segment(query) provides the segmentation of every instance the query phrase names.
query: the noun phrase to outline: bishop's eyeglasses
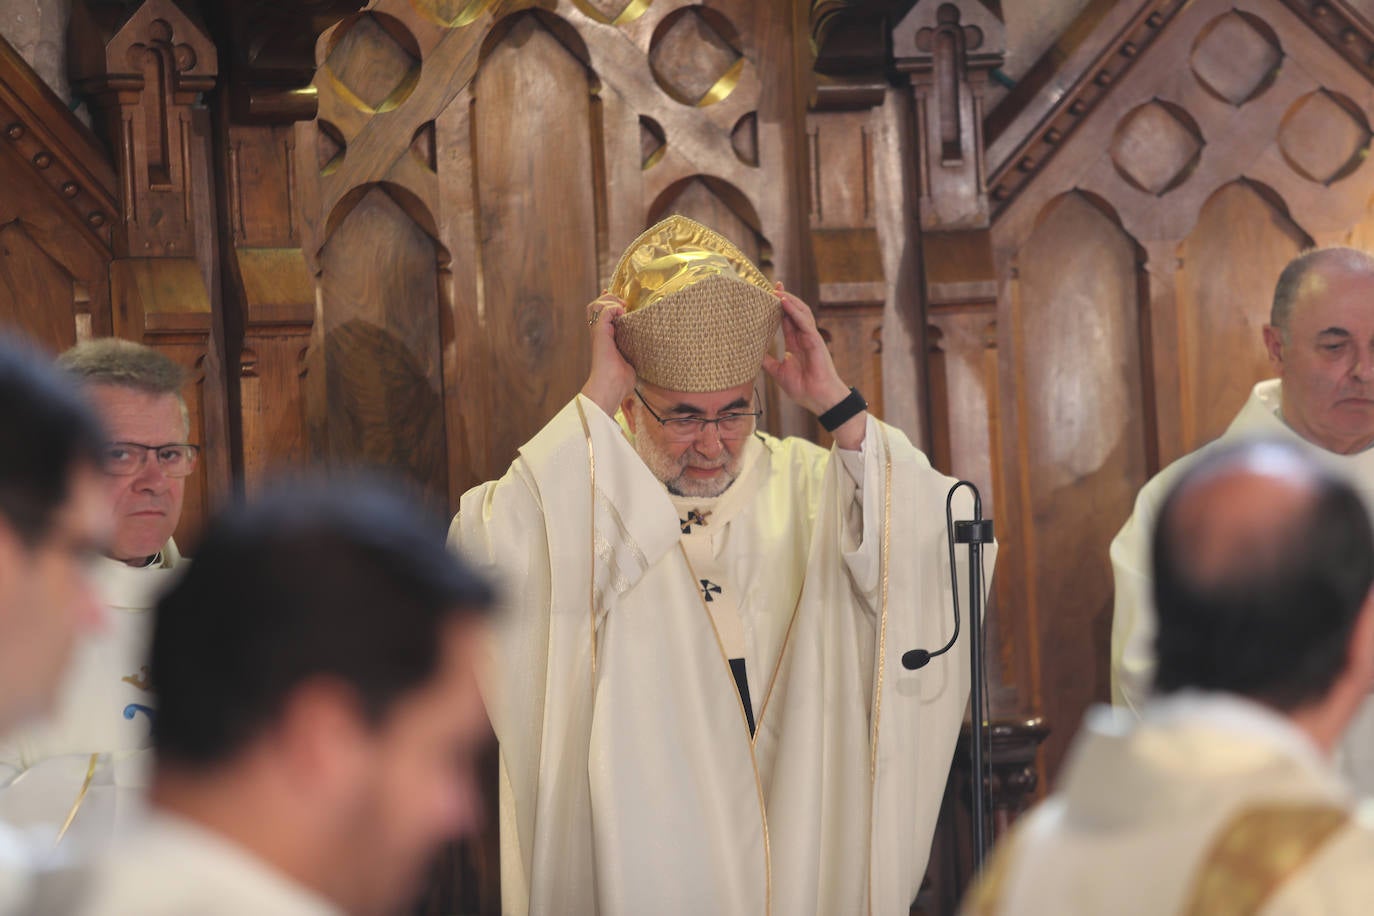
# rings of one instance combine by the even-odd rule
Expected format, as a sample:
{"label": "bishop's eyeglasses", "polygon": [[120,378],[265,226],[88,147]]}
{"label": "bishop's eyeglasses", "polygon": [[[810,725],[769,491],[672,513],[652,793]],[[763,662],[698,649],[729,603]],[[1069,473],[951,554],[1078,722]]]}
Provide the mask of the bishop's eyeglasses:
{"label": "bishop's eyeglasses", "polygon": [[102,468],[106,473],[117,476],[131,476],[141,472],[146,465],[150,453],[154,455],[164,475],[175,478],[188,476],[194,471],[200,449],[197,445],[182,443],[171,443],[159,445],[150,445],[128,442],[110,442],[105,444],[102,454]]}
{"label": "bishop's eyeglasses", "polygon": [[[731,411],[712,418],[693,416],[660,416],[636,388],[634,393],[650,414],[662,427],[668,439],[682,442],[689,441],[704,433],[708,426],[715,425],[720,440],[735,440],[745,438],[754,432],[758,418],[764,413],[760,406],[754,411]],[[757,389],[754,393],[754,404],[760,405]]]}

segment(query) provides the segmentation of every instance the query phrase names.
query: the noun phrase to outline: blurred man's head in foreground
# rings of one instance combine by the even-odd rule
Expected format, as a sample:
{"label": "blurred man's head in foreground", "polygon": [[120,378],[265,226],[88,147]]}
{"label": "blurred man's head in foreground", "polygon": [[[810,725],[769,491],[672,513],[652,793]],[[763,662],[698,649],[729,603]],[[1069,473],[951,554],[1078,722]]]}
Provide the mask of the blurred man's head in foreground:
{"label": "blurred man's head in foreground", "polygon": [[19,341],[0,339],[0,732],[49,710],[74,644],[83,631],[97,627],[103,614],[92,580],[91,560],[109,547],[112,529],[109,497],[99,466],[103,435],[97,420],[72,383]]}
{"label": "blurred man's head in foreground", "polygon": [[1154,584],[1158,615],[1156,692],[1165,694],[1187,689],[1219,691],[1247,697],[1292,716],[1333,704],[1353,714],[1374,678],[1374,615],[1369,593],[1374,579],[1374,539],[1367,510],[1352,485],[1291,443],[1257,441],[1212,451],[1188,469],[1171,492],[1160,513],[1154,540]]}
{"label": "blurred man's head in foreground", "polygon": [[488,584],[444,548],[443,525],[388,488],[357,480],[279,490],[250,507],[227,514],[212,525],[188,574],[159,602],[150,671],[160,701],[153,732],[158,765],[153,801],[235,838],[289,874],[351,912],[385,912],[411,899],[432,856],[445,841],[475,830],[481,818],[474,760],[490,737],[477,686],[486,610],[494,600]]}

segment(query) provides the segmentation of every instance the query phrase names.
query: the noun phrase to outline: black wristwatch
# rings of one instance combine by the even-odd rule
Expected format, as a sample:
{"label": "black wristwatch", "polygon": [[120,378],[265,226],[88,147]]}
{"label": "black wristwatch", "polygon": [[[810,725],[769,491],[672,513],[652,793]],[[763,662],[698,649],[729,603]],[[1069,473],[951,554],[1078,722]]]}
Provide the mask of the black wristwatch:
{"label": "black wristwatch", "polygon": [[868,403],[859,392],[857,388],[851,387],[849,395],[818,417],[820,425],[828,432],[832,433],[849,420],[868,408]]}

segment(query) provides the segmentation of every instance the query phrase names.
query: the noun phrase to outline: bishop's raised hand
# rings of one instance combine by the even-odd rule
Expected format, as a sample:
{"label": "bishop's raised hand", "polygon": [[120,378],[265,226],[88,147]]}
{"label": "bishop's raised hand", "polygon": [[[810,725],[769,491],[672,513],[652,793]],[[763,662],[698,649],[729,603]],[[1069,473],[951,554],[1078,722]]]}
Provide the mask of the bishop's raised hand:
{"label": "bishop's raised hand", "polygon": [[606,291],[586,306],[590,333],[591,365],[589,376],[580,392],[613,417],[621,403],[633,393],[636,377],[635,369],[627,362],[615,341],[616,320],[627,311],[623,300]]}
{"label": "bishop's raised hand", "polygon": [[[818,417],[850,395],[850,389],[841,378],[809,307],[802,300],[784,290],[782,283],[776,283],[775,290],[782,304],[783,314],[781,323],[786,351],[782,360],[765,353],[763,366],[787,396]],[[844,448],[857,449],[862,442],[865,422],[861,413],[833,432],[834,438]]]}

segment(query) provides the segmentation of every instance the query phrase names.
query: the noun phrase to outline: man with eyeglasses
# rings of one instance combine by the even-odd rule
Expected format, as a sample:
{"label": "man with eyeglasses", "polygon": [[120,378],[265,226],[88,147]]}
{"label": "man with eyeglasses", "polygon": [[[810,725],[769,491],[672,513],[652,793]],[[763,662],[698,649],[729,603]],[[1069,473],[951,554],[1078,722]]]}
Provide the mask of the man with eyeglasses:
{"label": "man with eyeglasses", "polygon": [[171,536],[180,519],[186,477],[194,470],[199,448],[188,442],[189,418],[181,393],[185,371],[164,354],[136,342],[109,338],[81,342],[58,357],[57,365],[80,384],[106,426],[106,440],[102,447],[102,472],[114,502],[114,533],[105,556],[97,559],[95,572],[101,597],[110,610],[107,626],[77,651],[52,717],[0,744],[0,819],[24,828],[36,845],[71,860],[102,850],[142,806],[142,790],[147,785],[151,719],[156,713],[147,670],[153,607],[183,561]]}
{"label": "man with eyeglasses", "polygon": [[[503,912],[574,914],[806,914],[906,912],[921,881],[969,685],[964,653],[951,653],[912,673],[899,664],[903,650],[943,644],[952,629],[943,503],[950,484],[901,433],[870,416],[860,394],[842,383],[808,306],[770,282],[735,246],[705,226],[675,215],[646,231],[626,250],[606,294],[590,304],[591,372],[580,394],[525,446],[505,477],[465,493],[450,542],[505,581],[510,606],[498,622],[488,704],[500,744]],[[764,434],[756,380],[762,368],[833,435],[834,449]],[[780,325],[787,351],[781,360],[767,353]]]}
{"label": "man with eyeglasses", "polygon": [[[112,528],[110,507],[98,467],[102,435],[97,419],[73,387],[36,354],[12,340],[0,336],[0,526],[0,736],[50,709],[77,639],[100,624],[102,613],[90,562],[108,544]],[[23,835],[0,815],[0,914],[21,913],[20,902],[26,892],[30,853]]]}

